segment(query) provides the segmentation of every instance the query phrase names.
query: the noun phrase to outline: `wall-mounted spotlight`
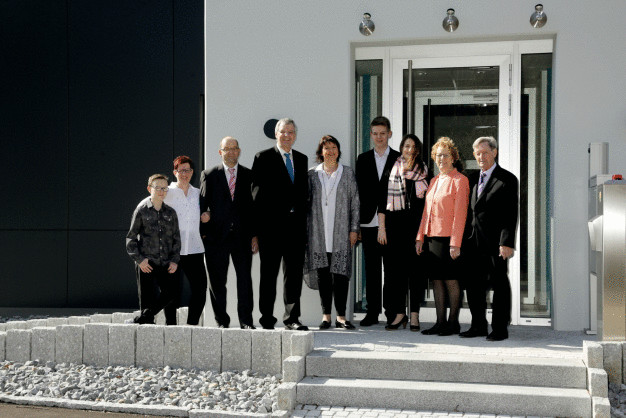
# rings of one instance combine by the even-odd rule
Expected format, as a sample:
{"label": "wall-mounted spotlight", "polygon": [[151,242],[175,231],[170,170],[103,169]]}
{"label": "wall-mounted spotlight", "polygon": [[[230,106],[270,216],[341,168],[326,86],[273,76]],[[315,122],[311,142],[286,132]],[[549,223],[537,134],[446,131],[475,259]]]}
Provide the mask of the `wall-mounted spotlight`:
{"label": "wall-mounted spotlight", "polygon": [[546,24],[547,20],[547,15],[544,13],[542,4],[537,4],[535,7],[535,12],[531,15],[530,20],[530,24],[535,28],[540,28],[544,26]]}
{"label": "wall-mounted spotlight", "polygon": [[359,25],[359,30],[362,35],[367,36],[371,35],[374,31],[375,29],[375,25],[373,21],[371,19],[371,15],[368,13],[364,13],[361,23]]}
{"label": "wall-mounted spotlight", "polygon": [[447,15],[444,19],[442,23],[443,28],[448,32],[453,32],[458,28],[459,24],[459,20],[454,16],[455,10],[451,8],[447,10]]}

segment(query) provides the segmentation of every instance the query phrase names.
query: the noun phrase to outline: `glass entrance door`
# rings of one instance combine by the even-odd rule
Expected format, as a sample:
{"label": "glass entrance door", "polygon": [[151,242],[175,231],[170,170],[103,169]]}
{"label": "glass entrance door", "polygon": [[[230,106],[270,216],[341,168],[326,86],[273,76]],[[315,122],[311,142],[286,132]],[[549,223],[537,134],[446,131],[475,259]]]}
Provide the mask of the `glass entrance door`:
{"label": "glass entrance door", "polygon": [[[423,142],[423,157],[431,172],[437,175],[437,169],[430,157],[430,149],[440,136],[450,137],[458,147],[465,174],[469,175],[479,169],[473,155],[472,144],[476,138],[483,136],[494,136],[499,142],[498,163],[519,176],[519,164],[515,167],[512,161],[520,161],[515,154],[517,147],[511,144],[510,131],[510,55],[501,56],[438,58],[394,59],[392,65],[392,126],[396,133],[393,137],[392,145],[396,150],[403,135],[409,133],[417,135]],[[512,289],[520,289],[519,263],[520,257],[515,257],[508,263]],[[512,308],[514,325],[519,322],[519,292],[513,292]],[[432,288],[429,283],[426,298],[426,309],[434,307]]]}

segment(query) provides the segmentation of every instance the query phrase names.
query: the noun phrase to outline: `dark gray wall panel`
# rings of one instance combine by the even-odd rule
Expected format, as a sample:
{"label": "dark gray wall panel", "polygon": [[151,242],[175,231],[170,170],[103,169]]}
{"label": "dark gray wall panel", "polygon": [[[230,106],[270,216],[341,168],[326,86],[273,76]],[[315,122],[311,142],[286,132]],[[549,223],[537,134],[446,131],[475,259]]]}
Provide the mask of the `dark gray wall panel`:
{"label": "dark gray wall panel", "polygon": [[69,257],[68,303],[68,307],[111,308],[138,308],[137,289],[133,262],[126,253],[125,246],[125,232],[106,232],[89,231],[85,232],[69,232]]}
{"label": "dark gray wall panel", "polygon": [[67,233],[63,231],[0,231],[0,252],[3,256],[2,267],[0,271],[0,281],[2,288],[0,295],[0,306],[11,307],[23,307],[27,306],[44,307],[65,307],[67,286]]}
{"label": "dark gray wall panel", "polygon": [[0,90],[0,133],[3,167],[8,176],[2,194],[5,202],[0,219],[0,229],[48,229],[65,228],[67,224],[67,73],[66,23],[65,1],[55,0],[2,0],[0,4]]}
{"label": "dark gray wall panel", "polygon": [[200,174],[204,164],[204,143],[200,135],[200,99],[204,92],[204,31],[196,29],[204,27],[204,6],[203,1],[195,0],[181,0],[173,2],[174,32],[174,99],[175,103],[174,122],[174,155],[187,155],[197,164],[192,183],[198,187]]}
{"label": "dark gray wall panel", "polygon": [[71,229],[128,229],[130,214],[144,193],[146,180],[150,174],[166,171],[170,173],[171,156],[173,152],[173,67],[172,2],[162,0],[142,1],[111,0],[107,1],[78,0],[70,2],[69,13],[70,168],[70,203],[69,224]]}

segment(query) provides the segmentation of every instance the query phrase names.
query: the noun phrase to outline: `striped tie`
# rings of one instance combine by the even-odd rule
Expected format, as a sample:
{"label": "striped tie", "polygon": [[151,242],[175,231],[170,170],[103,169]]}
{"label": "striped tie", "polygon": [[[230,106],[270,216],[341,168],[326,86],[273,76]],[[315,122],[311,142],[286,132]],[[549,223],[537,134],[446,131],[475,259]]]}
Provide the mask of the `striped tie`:
{"label": "striped tie", "polygon": [[229,168],[230,177],[228,185],[230,191],[231,199],[234,200],[235,184],[236,179],[235,176],[235,168]]}
{"label": "striped tie", "polygon": [[486,173],[482,172],[480,175],[479,183],[478,185],[477,196],[480,196],[483,190],[484,190],[485,184]]}

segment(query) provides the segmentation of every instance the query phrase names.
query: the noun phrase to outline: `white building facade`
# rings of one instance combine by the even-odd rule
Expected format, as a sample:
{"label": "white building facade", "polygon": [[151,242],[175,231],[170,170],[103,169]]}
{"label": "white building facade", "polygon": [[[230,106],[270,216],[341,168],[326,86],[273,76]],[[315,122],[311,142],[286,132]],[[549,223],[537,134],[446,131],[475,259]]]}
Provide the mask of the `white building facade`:
{"label": "white building facade", "polygon": [[[205,132],[206,166],[219,164],[219,139],[228,135],[238,139],[242,150],[241,164],[251,167],[255,152],[273,146],[273,141],[263,135],[265,121],[290,116],[299,126],[295,148],[308,155],[312,167],[317,143],[324,134],[333,134],[342,143],[342,162],[353,166],[357,153],[368,148],[367,127],[369,116],[381,113],[392,120],[392,147],[397,148],[403,132],[412,131],[429,144],[429,138],[443,134],[459,142],[466,169],[474,169],[468,139],[492,133],[500,142],[499,164],[515,173],[521,181],[521,214],[516,255],[510,264],[514,324],[550,325],[559,330],[582,330],[590,326],[587,220],[588,148],[589,142],[609,142],[609,173],[626,173],[626,101],[621,90],[626,81],[626,28],[622,21],[626,11],[626,1],[612,0],[591,5],[578,1],[557,0],[543,4],[548,20],[544,28],[534,28],[528,23],[536,3],[505,1],[441,2],[391,1],[326,1],[316,2],[269,0],[261,2],[205,2],[206,24],[206,93]],[[302,296],[302,322],[314,327],[321,319],[319,295],[304,286]],[[357,29],[364,12],[370,13],[377,28],[371,36],[363,36]],[[460,23],[456,31],[449,33],[441,27],[448,8],[453,8]],[[259,259],[255,256],[253,268],[255,306],[254,317],[258,322]],[[236,318],[236,290],[232,267],[229,280],[229,313]],[[361,300],[358,261],[350,304]],[[282,315],[282,287],[279,290],[274,316]],[[468,123],[474,133],[459,127]],[[409,72],[412,90],[408,100]],[[209,308],[205,319],[213,318]]]}

